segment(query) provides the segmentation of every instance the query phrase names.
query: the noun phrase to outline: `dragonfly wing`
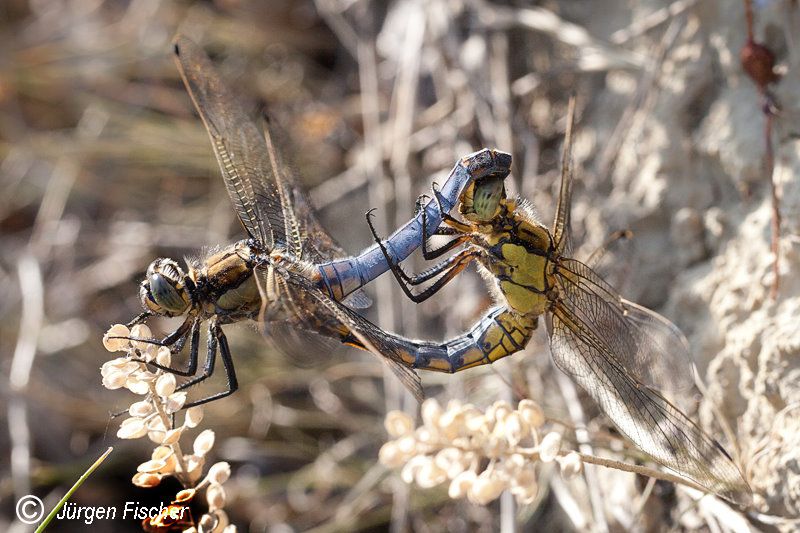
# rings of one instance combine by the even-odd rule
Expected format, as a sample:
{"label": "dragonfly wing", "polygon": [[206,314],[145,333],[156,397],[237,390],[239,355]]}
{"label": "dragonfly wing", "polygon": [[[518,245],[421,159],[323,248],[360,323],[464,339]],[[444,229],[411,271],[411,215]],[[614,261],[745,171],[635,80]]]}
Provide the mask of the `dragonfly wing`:
{"label": "dragonfly wing", "polygon": [[318,365],[331,353],[336,350],[339,344],[336,340],[323,336],[312,330],[298,327],[298,324],[286,321],[266,323],[264,334],[281,354],[295,365],[302,368],[310,368]]}
{"label": "dragonfly wing", "polygon": [[627,373],[625,367],[615,356],[614,348],[607,343],[608,339],[595,334],[595,328],[589,327],[585,318],[563,304],[555,303],[549,325],[551,351],[555,364],[587,392],[627,438],[660,463],[731,501],[743,504],[749,503],[750,489],[736,465],[719,443],[704,432],[689,418],[657,392],[641,383]]}
{"label": "dragonfly wing", "polygon": [[[321,334],[368,351],[383,361],[420,402],[424,397],[420,379],[414,370],[404,364],[402,348],[391,336],[342,303],[334,300],[319,289],[302,273],[282,268],[280,272],[275,274],[264,268],[256,268],[259,288],[262,292],[262,301],[271,303],[263,304],[260,322],[280,319],[283,326],[288,325],[297,330],[312,333],[316,339]],[[314,349],[313,343],[303,345],[303,338],[299,337],[278,342],[280,349],[288,351],[290,356]],[[277,285],[277,294],[272,299],[267,296],[263,287]]]}
{"label": "dragonfly wing", "polygon": [[354,344],[378,357],[395,375],[419,402],[423,401],[424,397],[420,378],[414,370],[404,365],[400,354],[396,352],[394,344],[386,333],[344,305],[330,298],[316,288],[315,293],[320,303],[348,329],[350,334],[359,342]]}
{"label": "dragonfly wing", "polygon": [[209,134],[228,192],[240,221],[251,238],[257,239],[268,251],[276,246],[287,247],[287,223],[281,201],[281,191],[278,185],[277,160],[268,151],[262,134],[238,101],[229,91],[216,72],[204,51],[190,40],[179,35],[174,41],[175,59],[185,85],[200,116]]}
{"label": "dragonfly wing", "polygon": [[567,125],[562,155],[560,189],[555,218],[552,231],[556,249],[560,254],[570,255],[571,249],[571,231],[570,227],[573,171],[572,164],[573,133],[575,122],[575,109],[576,101],[573,95],[569,101],[568,108]]}
{"label": "dragonfly wing", "polygon": [[649,383],[659,389],[678,392],[690,390],[694,385],[695,366],[690,354],[688,341],[681,331],[671,322],[656,312],[622,298],[620,304],[624,307],[626,320],[635,325],[638,333],[638,350],[636,359],[648,367]]}
{"label": "dragonfly wing", "polygon": [[560,259],[557,269],[563,306],[579,319],[581,327],[603,341],[619,363],[640,382],[663,391],[676,391],[689,389],[694,382],[693,365],[688,349],[688,343],[678,328],[660,315],[634,303],[623,299],[616,291],[585,264],[573,259]]}

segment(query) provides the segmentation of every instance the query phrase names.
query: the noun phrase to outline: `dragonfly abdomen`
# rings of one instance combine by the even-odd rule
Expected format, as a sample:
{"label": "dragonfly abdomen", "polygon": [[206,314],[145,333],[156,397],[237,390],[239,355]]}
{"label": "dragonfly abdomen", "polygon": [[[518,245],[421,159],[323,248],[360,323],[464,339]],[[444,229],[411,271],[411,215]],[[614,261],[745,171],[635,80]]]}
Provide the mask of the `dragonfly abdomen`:
{"label": "dragonfly abdomen", "polygon": [[528,342],[538,324],[538,318],[518,314],[504,307],[499,307],[491,310],[466,333],[441,344],[421,341],[413,341],[393,336],[396,345],[394,350],[407,365],[417,369],[453,373],[478,366],[489,364],[522,350]]}

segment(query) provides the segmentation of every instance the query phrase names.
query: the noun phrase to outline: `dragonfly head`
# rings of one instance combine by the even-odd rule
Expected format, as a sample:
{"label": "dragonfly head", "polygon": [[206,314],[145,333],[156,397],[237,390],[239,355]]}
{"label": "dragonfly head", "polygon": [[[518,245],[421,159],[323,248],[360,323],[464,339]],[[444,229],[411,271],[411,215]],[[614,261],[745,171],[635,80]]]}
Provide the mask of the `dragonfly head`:
{"label": "dragonfly head", "polygon": [[157,259],[148,266],[145,278],[141,284],[140,291],[140,299],[144,309],[160,315],[172,317],[184,314],[189,307],[191,300],[185,284],[185,274],[176,262],[170,259]]}
{"label": "dragonfly head", "polygon": [[503,174],[491,174],[477,178],[468,184],[460,196],[460,206],[459,210],[462,216],[469,221],[481,223],[490,221],[496,217],[500,211],[502,202],[505,198],[504,180],[508,173]]}

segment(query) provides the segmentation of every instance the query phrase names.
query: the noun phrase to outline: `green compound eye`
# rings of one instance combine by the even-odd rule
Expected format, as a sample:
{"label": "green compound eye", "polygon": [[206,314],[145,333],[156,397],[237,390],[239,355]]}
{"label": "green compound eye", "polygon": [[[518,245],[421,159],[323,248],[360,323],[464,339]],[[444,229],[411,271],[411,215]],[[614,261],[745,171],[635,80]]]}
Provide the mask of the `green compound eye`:
{"label": "green compound eye", "polygon": [[477,183],[473,198],[473,208],[477,216],[483,220],[490,220],[495,214],[498,206],[503,194],[503,179],[495,177],[483,180]]}
{"label": "green compound eye", "polygon": [[154,273],[149,278],[150,292],[154,301],[163,308],[172,313],[180,313],[185,309],[186,303],[177,287],[167,278],[159,273]]}

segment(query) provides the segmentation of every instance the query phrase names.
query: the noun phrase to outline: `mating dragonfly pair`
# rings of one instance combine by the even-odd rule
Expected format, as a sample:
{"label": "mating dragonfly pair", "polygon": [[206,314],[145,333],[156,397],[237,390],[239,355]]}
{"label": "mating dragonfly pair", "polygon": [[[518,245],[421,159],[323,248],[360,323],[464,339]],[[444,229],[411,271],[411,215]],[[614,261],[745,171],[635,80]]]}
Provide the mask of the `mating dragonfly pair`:
{"label": "mating dragonfly pair", "polygon": [[[185,389],[206,379],[213,373],[218,352],[227,375],[228,389],[186,405],[197,405],[229,395],[238,389],[234,366],[222,325],[255,319],[284,350],[296,350],[297,329],[370,351],[386,363],[418,399],[423,395],[416,369],[454,372],[490,363],[524,349],[542,316],[545,320],[554,362],[593,398],[624,435],[659,462],[732,501],[746,502],[750,489],[727,452],[656,390],[691,384],[691,366],[685,339],[676,327],[660,315],[622,298],[586,264],[570,258],[571,150],[574,102],[570,105],[557,212],[552,230],[537,221],[526,203],[506,197],[504,182],[510,171],[511,155],[487,148],[459,160],[441,189],[434,188],[434,198],[420,203],[416,216],[383,242],[369,223],[377,242],[357,257],[348,257],[319,223],[303,190],[297,186],[277,145],[268,119],[260,129],[221,81],[204,52],[186,37],[175,40],[176,61],[191,98],[208,131],[231,200],[248,238],[188,263],[186,272],[172,259],[158,259],[150,265],[139,290],[144,311],[128,325],[144,322],[149,316],[186,316],[181,326],[162,339],[149,341],[179,352],[189,342],[187,367],[161,369],[191,378],[179,387]],[[411,340],[381,330],[353,310],[370,305],[360,287],[391,270],[406,294],[416,302],[429,298],[474,261],[487,273],[497,305],[464,334],[443,343]],[[456,248],[461,250],[418,275],[408,276],[398,265],[421,245],[425,259],[435,259]],[[204,370],[198,374],[200,326],[208,322],[208,342]],[[428,237],[436,235],[453,237],[437,249],[428,248]],[[448,214],[457,205],[461,220]],[[419,294],[412,287],[428,283]]]}

